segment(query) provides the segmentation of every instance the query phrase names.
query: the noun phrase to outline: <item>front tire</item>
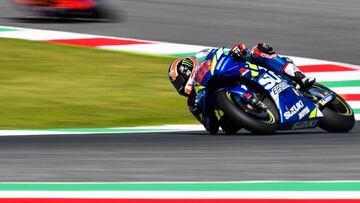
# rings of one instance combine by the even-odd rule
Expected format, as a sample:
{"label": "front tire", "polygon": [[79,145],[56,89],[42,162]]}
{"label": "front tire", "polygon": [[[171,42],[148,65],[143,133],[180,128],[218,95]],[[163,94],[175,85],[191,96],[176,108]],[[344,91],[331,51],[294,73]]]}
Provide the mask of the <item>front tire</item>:
{"label": "front tire", "polygon": [[241,128],[241,126],[235,124],[237,123],[233,121],[233,120],[229,118],[225,115],[221,117],[220,121],[220,125],[223,131],[226,135],[235,135]]}
{"label": "front tire", "polygon": [[271,107],[266,111],[267,118],[263,119],[257,118],[248,114],[238,105],[236,103],[231,96],[231,93],[223,91],[217,94],[217,102],[220,109],[231,119],[239,126],[243,126],[246,129],[254,133],[259,134],[272,134],[276,131],[277,127],[277,122],[278,118],[277,113],[278,115],[276,108],[273,108],[273,104],[271,100],[267,97],[263,101],[267,100],[266,105]]}

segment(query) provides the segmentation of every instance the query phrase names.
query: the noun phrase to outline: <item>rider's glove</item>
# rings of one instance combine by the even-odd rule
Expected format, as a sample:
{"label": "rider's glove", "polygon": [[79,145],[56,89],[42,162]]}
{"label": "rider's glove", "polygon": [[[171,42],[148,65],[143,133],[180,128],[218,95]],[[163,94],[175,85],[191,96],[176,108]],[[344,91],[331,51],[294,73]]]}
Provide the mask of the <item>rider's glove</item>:
{"label": "rider's glove", "polygon": [[199,118],[200,119],[199,115],[201,114],[201,111],[199,107],[198,99],[195,97],[188,97],[188,102],[187,100],[189,110],[200,122]]}
{"label": "rider's glove", "polygon": [[250,56],[250,50],[248,49],[247,48],[245,44],[243,43],[239,43],[232,47],[231,52],[232,56],[242,59],[244,59],[249,56]]}

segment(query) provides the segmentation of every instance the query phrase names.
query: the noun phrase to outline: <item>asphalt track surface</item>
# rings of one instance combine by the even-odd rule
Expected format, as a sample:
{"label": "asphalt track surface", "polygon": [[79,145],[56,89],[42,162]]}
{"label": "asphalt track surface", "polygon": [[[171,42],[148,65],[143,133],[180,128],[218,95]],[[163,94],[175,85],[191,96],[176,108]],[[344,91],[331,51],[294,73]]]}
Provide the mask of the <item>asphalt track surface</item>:
{"label": "asphalt track surface", "polygon": [[[211,136],[198,132],[174,133],[91,135],[65,135],[0,137],[0,181],[228,181],[251,180],[329,180],[360,179],[360,127],[358,122],[350,134],[328,134],[319,129],[306,130],[267,136],[256,136],[245,133],[239,136]],[[120,0],[112,1],[112,9],[116,10],[120,18],[115,22],[69,21],[38,20],[20,19],[21,15],[6,0],[0,0],[0,20],[2,25],[59,30],[145,39],[214,46],[229,46],[238,40],[251,44],[261,41],[270,43],[284,54],[318,58],[356,64],[360,64],[359,50],[360,34],[360,1],[356,0],[333,1],[329,0],[253,0],[249,1],[229,0]]]}
{"label": "asphalt track surface", "polygon": [[270,136],[256,136],[243,131],[241,136],[228,136],[222,135],[212,136],[202,132],[170,133],[91,135],[57,135],[0,137],[0,181],[7,181],[224,181],[247,180],[339,180],[360,179],[360,160],[359,135],[360,125],[358,122],[353,131],[347,134],[329,134],[317,129],[288,133],[281,133]]}

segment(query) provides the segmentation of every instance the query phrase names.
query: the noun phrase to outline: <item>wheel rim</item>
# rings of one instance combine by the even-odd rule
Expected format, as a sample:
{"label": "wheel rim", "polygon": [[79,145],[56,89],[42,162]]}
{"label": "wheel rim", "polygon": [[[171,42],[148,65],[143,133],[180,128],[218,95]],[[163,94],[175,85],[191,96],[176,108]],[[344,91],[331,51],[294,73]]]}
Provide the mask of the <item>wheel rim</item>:
{"label": "wheel rim", "polygon": [[260,120],[263,122],[268,124],[272,124],[275,123],[275,118],[273,114],[270,110],[268,110],[266,111],[268,118],[268,120]]}
{"label": "wheel rim", "polygon": [[[336,95],[336,101],[332,103],[331,104],[332,109],[331,107],[331,109],[335,110],[336,112],[342,115],[348,116],[353,114],[352,109],[340,98]],[[335,102],[339,102],[336,104]]]}
{"label": "wheel rim", "polygon": [[245,112],[256,119],[264,123],[269,124],[274,124],[276,120],[275,117],[272,112],[268,109],[265,111],[261,112],[257,112],[253,111],[240,102],[236,101],[236,99],[234,99],[231,93],[227,92],[226,95],[226,96],[230,102],[239,107]]}
{"label": "wheel rim", "polygon": [[317,88],[319,88],[334,95],[335,96],[335,100],[328,105],[328,107],[339,114],[347,116],[351,116],[353,113],[352,109],[351,108],[347,103],[346,101],[333,91],[324,86],[315,84],[313,86]]}

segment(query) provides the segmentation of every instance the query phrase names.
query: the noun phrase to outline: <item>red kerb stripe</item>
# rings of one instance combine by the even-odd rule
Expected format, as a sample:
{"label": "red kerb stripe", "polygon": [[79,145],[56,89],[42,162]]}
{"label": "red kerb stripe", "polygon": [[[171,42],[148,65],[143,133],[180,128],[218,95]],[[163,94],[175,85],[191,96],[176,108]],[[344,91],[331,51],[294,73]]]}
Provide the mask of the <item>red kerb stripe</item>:
{"label": "red kerb stripe", "polygon": [[360,94],[341,94],[341,97],[345,99],[347,101],[360,101]]}
{"label": "red kerb stripe", "polygon": [[1,198],[0,201],[2,203],[360,203],[360,199],[79,199],[57,198]]}
{"label": "red kerb stripe", "polygon": [[309,65],[299,66],[299,69],[304,72],[329,72],[346,71],[351,71],[358,70],[350,67],[348,67],[332,64],[320,64],[318,65]]}
{"label": "red kerb stripe", "polygon": [[102,46],[124,45],[141,44],[152,44],[151,42],[147,42],[135,40],[125,39],[120,39],[102,38],[87,38],[83,39],[74,39],[52,40],[46,41],[51,43],[62,44],[75,45],[91,47]]}

